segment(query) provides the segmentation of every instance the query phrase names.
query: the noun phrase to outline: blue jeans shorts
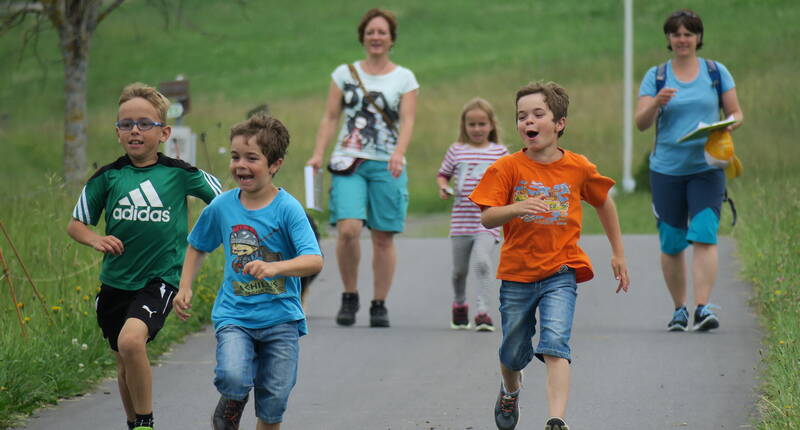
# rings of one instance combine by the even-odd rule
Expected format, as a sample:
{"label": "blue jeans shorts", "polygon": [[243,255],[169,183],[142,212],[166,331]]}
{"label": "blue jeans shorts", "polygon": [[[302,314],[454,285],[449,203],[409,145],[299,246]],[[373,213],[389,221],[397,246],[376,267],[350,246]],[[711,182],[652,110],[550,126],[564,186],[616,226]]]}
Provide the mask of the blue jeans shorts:
{"label": "blue jeans shorts", "polygon": [[330,217],[330,224],[335,225],[340,219],[357,219],[364,220],[368,228],[379,231],[390,232],[403,232],[408,205],[407,174],[405,168],[399,177],[393,177],[387,168],[389,162],[370,160],[365,160],[357,168],[355,172],[349,175],[333,175],[329,201]]}
{"label": "blue jeans shorts", "polygon": [[255,411],[257,417],[268,424],[280,423],[287,406],[289,395],[296,382],[299,354],[299,333],[298,322],[293,321],[262,329],[250,329],[233,325],[226,325],[216,331],[217,346],[216,351],[217,362],[214,383],[221,395],[230,399],[243,400],[254,387]]}
{"label": "blue jeans shorts", "polygon": [[661,251],[669,255],[678,254],[692,243],[716,244],[722,202],[725,190],[725,180],[724,171],[720,169],[714,169],[694,174],[679,176],[667,175],[651,171],[650,175],[652,195],[653,211],[657,219]]}
{"label": "blue jeans shorts", "polygon": [[[502,281],[500,289],[500,309],[503,337],[499,352],[501,363],[511,370],[520,371],[528,365],[534,356],[544,362],[544,355],[552,356],[566,359],[571,362],[571,350],[569,344],[577,295],[577,284],[574,270],[564,267],[557,273],[547,278],[529,283]],[[540,333],[538,346],[533,350],[532,338],[536,333],[536,311],[538,307]]]}

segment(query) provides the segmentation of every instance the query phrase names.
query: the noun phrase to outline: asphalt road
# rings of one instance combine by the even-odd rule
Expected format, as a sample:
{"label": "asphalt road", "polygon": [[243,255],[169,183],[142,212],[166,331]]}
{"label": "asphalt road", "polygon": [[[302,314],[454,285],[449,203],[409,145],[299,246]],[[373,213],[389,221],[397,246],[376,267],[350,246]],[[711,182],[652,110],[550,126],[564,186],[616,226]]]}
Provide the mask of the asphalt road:
{"label": "asphalt road", "polygon": [[[368,305],[371,295],[370,245],[363,241],[361,307],[355,327],[341,328],[334,323],[341,291],[332,241],[323,241],[327,264],[307,298],[310,334],[302,339],[299,377],[285,417],[283,429],[494,429],[493,406],[499,385],[497,350],[501,334],[449,330],[451,253],[449,239],[398,239],[398,273],[388,303],[392,327],[387,329],[368,328]],[[664,330],[672,312],[671,302],[660,275],[656,236],[625,236],[625,243],[632,280],[631,292],[617,295],[608,264],[611,255],[605,236],[587,236],[581,243],[595,264],[596,279],[580,285],[572,343],[574,357],[568,419],[573,430],[668,429],[737,429],[750,427],[755,408],[760,336],[755,317],[747,303],[751,287],[735,278],[738,271],[731,239],[721,238],[719,277],[712,301],[720,306],[721,328],[709,333],[670,333]],[[210,328],[177,345],[153,371],[155,416],[158,429],[209,429],[210,415],[219,397],[212,383],[215,341]],[[28,421],[26,429],[126,429],[115,381],[109,379],[94,392],[40,411]],[[535,360],[527,367],[521,401],[521,422],[517,429],[542,429],[546,419],[545,366]],[[241,429],[255,429],[252,401],[246,409]],[[492,302],[492,315],[499,324],[496,290]],[[474,300],[474,289],[468,289],[469,299]]]}

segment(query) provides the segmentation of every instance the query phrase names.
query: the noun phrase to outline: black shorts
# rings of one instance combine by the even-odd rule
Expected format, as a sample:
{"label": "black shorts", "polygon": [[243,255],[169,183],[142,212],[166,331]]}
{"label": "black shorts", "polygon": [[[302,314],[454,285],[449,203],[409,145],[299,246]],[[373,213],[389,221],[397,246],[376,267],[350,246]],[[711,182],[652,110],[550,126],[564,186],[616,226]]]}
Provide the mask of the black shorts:
{"label": "black shorts", "polygon": [[96,297],[96,310],[98,323],[112,350],[118,351],[118,337],[127,319],[132,318],[138,319],[145,323],[148,328],[148,342],[154,339],[161,328],[172,308],[172,302],[178,291],[175,287],[159,278],[153,278],[140,290],[121,290],[102,283],[101,290]]}

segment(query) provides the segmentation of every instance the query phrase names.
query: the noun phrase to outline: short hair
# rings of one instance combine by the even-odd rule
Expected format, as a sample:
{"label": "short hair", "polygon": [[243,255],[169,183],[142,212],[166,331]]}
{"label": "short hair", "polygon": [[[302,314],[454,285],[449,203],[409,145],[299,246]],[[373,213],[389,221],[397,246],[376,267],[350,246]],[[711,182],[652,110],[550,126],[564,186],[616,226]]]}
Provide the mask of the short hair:
{"label": "short hair", "polygon": [[483,111],[489,118],[492,125],[492,129],[489,134],[488,139],[491,142],[499,143],[499,137],[497,121],[493,108],[489,102],[479,97],[474,98],[464,105],[461,115],[460,132],[458,142],[465,143],[469,143],[470,139],[466,130],[466,114],[470,111],[477,109]]}
{"label": "short hair", "polygon": [[[703,44],[702,39],[703,31],[703,24],[701,18],[693,11],[689,9],[681,9],[672,13],[665,21],[663,27],[664,34],[668,36],[669,34],[677,32],[680,26],[682,25],[689,31],[699,36],[699,38],[696,49],[700,50]],[[672,49],[668,42],[667,49],[671,51]]]}
{"label": "short hair", "polygon": [[396,16],[390,11],[378,8],[374,8],[367,11],[360,20],[358,28],[358,39],[360,44],[363,44],[365,30],[371,20],[377,17],[383,17],[388,23],[392,42],[396,41],[397,35],[397,25],[398,27]]}
{"label": "short hair", "polygon": [[161,122],[165,122],[167,111],[170,105],[170,100],[154,88],[145,84],[138,82],[127,85],[124,89],[123,89],[118,102],[118,106],[134,98],[142,98],[149,102],[157,111]]}
{"label": "short hair", "polygon": [[[519,89],[516,94],[516,102],[517,108],[519,99],[525,96],[538,93],[543,94],[545,103],[552,112],[554,116],[553,121],[556,122],[563,118],[567,117],[569,102],[569,97],[565,89],[553,81],[545,83],[540,81],[529,83],[529,84]],[[562,136],[565,129],[558,131],[558,137]]]}
{"label": "short hair", "polygon": [[261,151],[267,159],[269,165],[275,163],[278,159],[285,158],[290,139],[288,130],[280,120],[264,113],[257,113],[248,119],[233,126],[230,132],[230,138],[231,142],[236,136],[244,136],[248,141],[251,137],[255,137],[255,140]]}

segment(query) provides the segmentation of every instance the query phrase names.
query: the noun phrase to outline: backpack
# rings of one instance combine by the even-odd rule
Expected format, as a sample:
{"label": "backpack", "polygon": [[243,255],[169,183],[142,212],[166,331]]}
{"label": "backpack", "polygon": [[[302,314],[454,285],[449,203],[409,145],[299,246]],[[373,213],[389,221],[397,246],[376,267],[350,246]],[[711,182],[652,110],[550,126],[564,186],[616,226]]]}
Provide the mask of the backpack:
{"label": "backpack", "polygon": [[[703,59],[706,63],[709,77],[718,95],[718,105],[721,110],[723,105],[722,98],[721,74],[717,64],[715,61],[708,59]],[[667,61],[657,66],[655,79],[656,95],[665,86],[666,78]],[[732,226],[735,226],[737,219],[737,214],[734,202],[728,195],[727,188],[723,192],[723,203],[727,201],[730,206],[733,218],[732,222]],[[658,120],[656,120],[656,136],[658,131],[657,128]]]}

